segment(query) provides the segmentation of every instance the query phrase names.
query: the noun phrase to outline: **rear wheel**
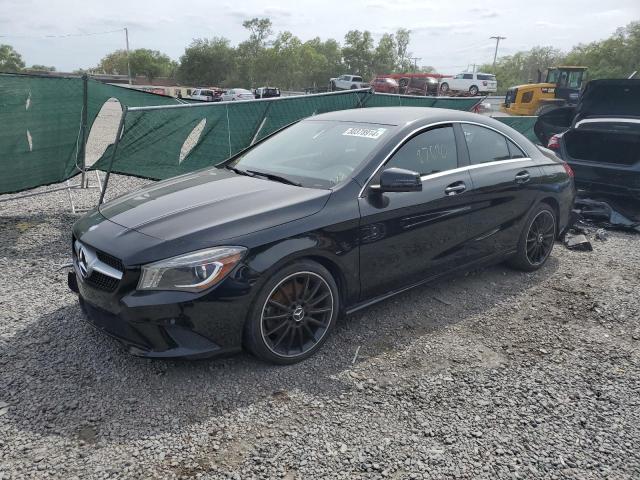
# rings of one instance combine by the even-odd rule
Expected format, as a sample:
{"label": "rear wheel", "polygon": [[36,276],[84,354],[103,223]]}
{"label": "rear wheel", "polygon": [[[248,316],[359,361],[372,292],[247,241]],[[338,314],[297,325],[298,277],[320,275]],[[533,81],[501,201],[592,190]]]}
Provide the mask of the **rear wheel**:
{"label": "rear wheel", "polygon": [[449,86],[447,82],[443,82],[440,87],[440,91],[443,93],[448,93],[449,91]]}
{"label": "rear wheel", "polygon": [[312,261],[301,261],[284,268],[266,282],[256,300],[245,326],[245,346],[254,354],[264,360],[279,364],[292,364],[305,359],[314,354],[321,346],[335,323],[339,310],[339,292],[335,281],[326,268]]}
{"label": "rear wheel", "polygon": [[525,223],[518,242],[516,254],[509,260],[509,264],[516,269],[527,271],[533,271],[539,269],[547,260],[553,248],[556,236],[556,215],[554,209],[549,205],[545,203],[540,203],[531,213]]}

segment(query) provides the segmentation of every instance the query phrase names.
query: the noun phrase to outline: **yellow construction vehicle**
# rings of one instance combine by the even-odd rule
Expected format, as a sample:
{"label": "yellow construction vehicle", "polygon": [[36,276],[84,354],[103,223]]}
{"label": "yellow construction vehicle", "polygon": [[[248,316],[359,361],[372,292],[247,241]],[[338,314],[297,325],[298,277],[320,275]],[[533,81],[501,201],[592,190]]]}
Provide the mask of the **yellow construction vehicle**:
{"label": "yellow construction vehicle", "polygon": [[586,83],[586,73],[587,67],[575,66],[560,66],[546,70],[546,82],[541,82],[542,73],[538,72],[538,83],[519,85],[508,89],[505,98],[505,103],[501,105],[501,110],[512,115],[539,115],[558,107],[577,104],[582,84]]}

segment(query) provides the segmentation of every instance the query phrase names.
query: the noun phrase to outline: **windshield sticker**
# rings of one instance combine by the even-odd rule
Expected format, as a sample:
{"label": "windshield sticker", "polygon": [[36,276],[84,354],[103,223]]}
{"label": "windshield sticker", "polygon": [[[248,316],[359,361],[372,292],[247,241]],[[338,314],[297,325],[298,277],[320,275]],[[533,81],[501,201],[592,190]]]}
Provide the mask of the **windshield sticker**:
{"label": "windshield sticker", "polygon": [[375,140],[379,138],[386,130],[385,128],[379,128],[375,129],[354,127],[350,127],[341,135],[360,137],[373,139]]}

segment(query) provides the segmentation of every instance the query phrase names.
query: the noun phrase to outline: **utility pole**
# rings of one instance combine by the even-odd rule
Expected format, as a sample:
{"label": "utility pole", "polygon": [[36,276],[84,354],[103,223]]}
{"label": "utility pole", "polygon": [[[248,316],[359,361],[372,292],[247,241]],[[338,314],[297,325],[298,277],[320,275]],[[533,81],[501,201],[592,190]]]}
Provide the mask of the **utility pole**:
{"label": "utility pole", "polygon": [[409,59],[414,61],[414,71],[417,71],[417,61],[423,59],[420,57],[408,57]]}
{"label": "utility pole", "polygon": [[496,45],[494,55],[493,63],[493,67],[495,67],[497,57],[499,42],[500,44],[500,40],[502,40],[506,39],[506,37],[498,36],[491,36],[490,39],[495,39],[496,41]]}
{"label": "utility pole", "polygon": [[128,81],[129,85],[132,85],[132,81],[130,65],[129,56],[129,49],[128,30],[126,26],[124,29],[125,33],[126,45],[127,68],[128,74]]}

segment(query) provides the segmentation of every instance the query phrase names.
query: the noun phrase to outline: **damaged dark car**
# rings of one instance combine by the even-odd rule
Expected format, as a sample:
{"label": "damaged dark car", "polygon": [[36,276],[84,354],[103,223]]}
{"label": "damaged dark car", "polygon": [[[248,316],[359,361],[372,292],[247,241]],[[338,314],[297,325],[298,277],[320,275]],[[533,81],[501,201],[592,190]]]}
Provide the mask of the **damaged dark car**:
{"label": "damaged dark car", "polygon": [[219,165],[157,183],[104,204],[76,222],[70,242],[74,268],[67,278],[90,322],[122,342],[133,354],[149,357],[200,357],[231,353],[245,348],[266,361],[287,365],[304,359],[318,351],[341,314],[348,314],[449,273],[504,261],[519,269],[533,271],[545,264],[560,233],[567,227],[575,193],[570,167],[552,155],[548,156],[521,134],[494,119],[460,111],[409,107],[388,107],[347,110],[317,115],[284,128]]}
{"label": "damaged dark car", "polygon": [[536,134],[543,144],[553,150],[572,167],[575,173],[576,186],[594,193],[625,195],[640,199],[640,79],[607,79],[588,82],[576,107],[562,107],[540,116],[535,126]]}

